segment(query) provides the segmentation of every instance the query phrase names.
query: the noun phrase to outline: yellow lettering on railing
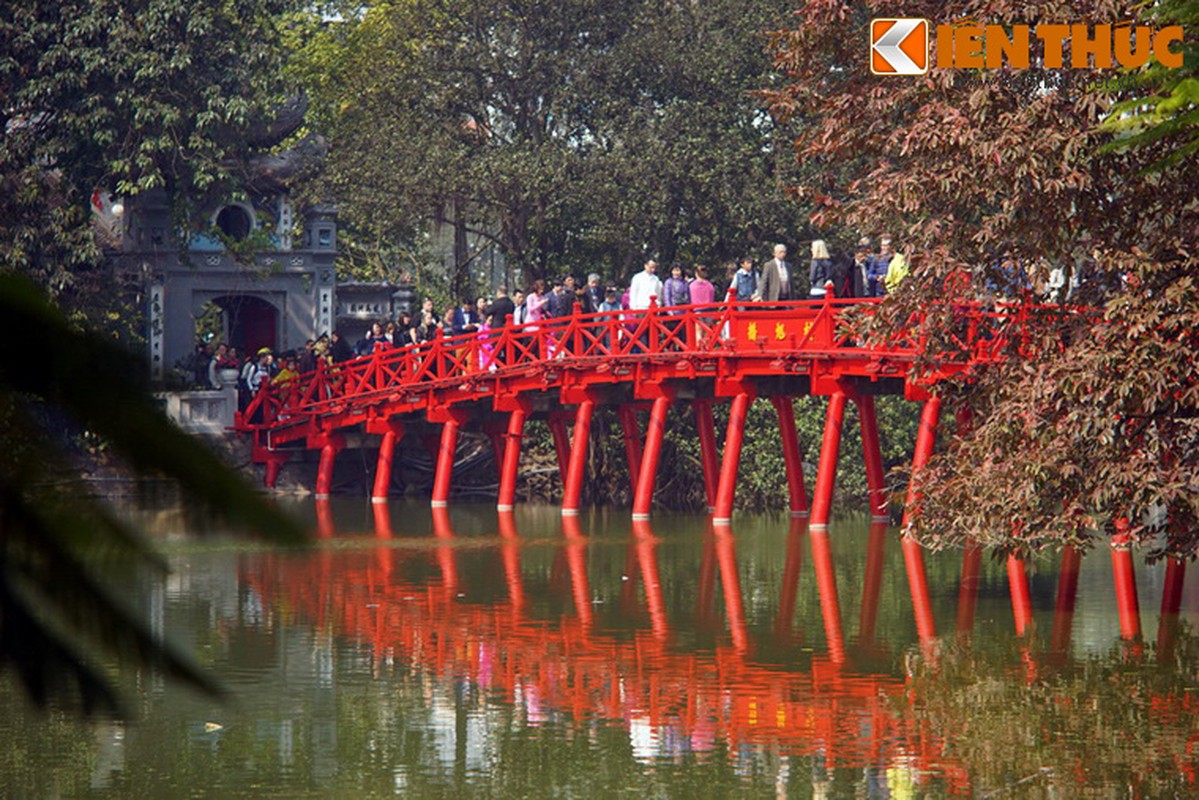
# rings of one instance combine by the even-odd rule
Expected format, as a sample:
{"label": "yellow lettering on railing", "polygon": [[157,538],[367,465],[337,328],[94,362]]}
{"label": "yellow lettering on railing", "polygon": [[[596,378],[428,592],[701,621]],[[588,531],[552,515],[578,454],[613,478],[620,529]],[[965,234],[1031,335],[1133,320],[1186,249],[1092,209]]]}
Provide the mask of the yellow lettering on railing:
{"label": "yellow lettering on railing", "polygon": [[756,341],[758,337],[757,324],[756,322],[749,322],[747,330],[747,335],[748,339],[752,341]]}
{"label": "yellow lettering on railing", "polygon": [[775,339],[780,341],[784,340],[786,336],[786,332],[784,324],[780,322],[781,323],[776,323],[775,330]]}

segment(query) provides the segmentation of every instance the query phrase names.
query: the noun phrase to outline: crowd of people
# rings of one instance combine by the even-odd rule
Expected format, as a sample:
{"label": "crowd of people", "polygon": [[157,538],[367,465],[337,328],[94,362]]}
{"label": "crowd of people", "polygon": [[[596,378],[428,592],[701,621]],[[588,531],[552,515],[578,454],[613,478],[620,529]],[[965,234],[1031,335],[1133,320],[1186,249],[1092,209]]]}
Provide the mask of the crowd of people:
{"label": "crowd of people", "polygon": [[[337,331],[307,341],[302,349],[277,355],[265,347],[242,359],[234,346],[199,344],[189,366],[196,385],[220,388],[235,380],[244,397],[254,395],[265,381],[278,386],[315,369],[319,361],[331,365],[385,349],[474,333],[478,334],[486,358],[490,340],[488,332],[508,324],[529,326],[579,312],[585,314],[644,310],[655,304],[667,314],[681,313],[681,307],[717,303],[729,297],[740,302],[771,302],[823,298],[831,291],[837,298],[879,298],[896,289],[909,272],[907,259],[891,236],[883,235],[874,249],[870,236],[860,239],[852,254],[834,255],[824,240],[812,240],[806,272],[789,260],[786,244],[774,245],[771,257],[759,265],[751,255],[727,264],[719,275],[700,263],[688,269],[675,262],[664,279],[659,276],[659,263],[651,257],[626,285],[604,284],[599,274],[591,272],[581,284],[572,274],[548,280],[537,279],[510,294],[503,285],[490,297],[465,298],[438,311],[432,299],[427,297],[415,313],[402,312],[393,319],[375,321],[362,337],[351,344]],[[987,272],[982,289],[988,297],[1003,297],[1034,289],[1049,302],[1069,301],[1088,277],[1085,263],[1070,270],[1044,268],[1034,288],[1025,269],[1006,251]],[[962,279],[974,284],[973,275]]]}

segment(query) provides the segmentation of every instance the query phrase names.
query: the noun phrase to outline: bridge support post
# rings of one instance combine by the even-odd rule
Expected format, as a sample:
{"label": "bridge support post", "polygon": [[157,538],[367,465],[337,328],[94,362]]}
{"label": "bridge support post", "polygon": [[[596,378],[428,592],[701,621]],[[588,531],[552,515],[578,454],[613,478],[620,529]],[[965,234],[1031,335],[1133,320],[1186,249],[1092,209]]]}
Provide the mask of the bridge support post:
{"label": "bridge support post", "polygon": [[709,513],[715,510],[716,500],[719,482],[719,464],[711,401],[706,399],[692,401],[700,447],[704,484]]}
{"label": "bridge support post", "polygon": [[924,403],[916,441],[911,473],[901,528],[903,532],[901,543],[916,621],[918,636],[922,642],[928,642],[935,638],[935,623],[928,588],[922,548],[908,533],[910,522],[910,510],[919,499],[919,472],[924,469],[930,459],[935,445],[941,402],[940,397],[932,396]]}
{"label": "bridge support post", "polygon": [[802,459],[796,429],[792,399],[788,396],[773,396],[771,400],[777,412],[789,490],[791,516],[796,517],[808,516],[808,509]]}
{"label": "bridge support post", "polygon": [[726,526],[730,524],[746,417],[752,397],[750,393],[744,391],[735,395],[732,400],[724,450],[721,463],[720,475],[713,518],[714,524]]}
{"label": "bridge support post", "polygon": [[1134,566],[1127,533],[1128,520],[1122,519],[1116,522],[1116,533],[1111,540],[1111,554],[1116,597],[1121,636],[1124,640],[1137,640],[1141,634],[1138,597],[1135,579]]}
{"label": "bridge support post", "polygon": [[819,530],[827,530],[835,481],[842,427],[847,396],[845,390],[837,389],[829,397],[824,431],[818,466],[816,484],[811,509],[810,529],[814,531]]}
{"label": "bridge support post", "polygon": [[264,463],[264,484],[265,488],[272,489],[276,488],[281,467],[288,461],[288,455],[277,451],[271,451],[263,449],[265,455],[261,456]]}
{"label": "bridge support post", "polygon": [[888,521],[886,490],[874,396],[863,395],[855,399],[859,412],[863,451],[868,488],[869,507],[872,521]]}
{"label": "bridge support post", "polygon": [[1030,591],[1027,573],[1023,559],[1013,554],[1007,557],[1007,571],[1016,632],[1017,636],[1024,636],[1032,623],[1032,609]]}
{"label": "bridge support post", "polygon": [[621,423],[631,490],[635,494],[639,479],[642,454],[642,449],[636,408],[630,405],[620,405],[618,412]]}
{"label": "bridge support post", "polygon": [[571,445],[565,481],[562,509],[562,516],[577,516],[579,508],[582,482],[584,477],[594,405],[594,401],[585,398],[577,407],[575,420],[573,440]]}
{"label": "bridge support post", "polygon": [[501,512],[510,512],[514,509],[516,487],[524,425],[526,420],[526,410],[518,408],[512,411],[509,417],[506,435],[507,440],[503,450],[503,461],[501,467],[499,489],[497,500],[497,510]]}
{"label": "bridge support post", "polygon": [[450,416],[443,424],[436,464],[431,502],[432,508],[445,508],[448,504],[452,475],[460,428],[460,420]]}
{"label": "bridge support post", "polygon": [[384,432],[378,455],[377,464],[371,499],[372,503],[387,503],[392,474],[395,448],[403,435],[403,428],[398,425],[394,425]]}
{"label": "bridge support post", "polygon": [[336,456],[345,446],[344,440],[339,436],[325,435],[321,443],[315,491],[315,500],[326,500],[330,497],[334,464]]}
{"label": "bridge support post", "polygon": [[654,401],[651,410],[635,493],[632,514],[634,520],[644,520],[649,518],[661,448],[666,424],[666,417],[671,404],[671,398],[659,395]]}
{"label": "bridge support post", "polygon": [[551,413],[547,421],[550,428],[557,458],[560,476],[564,482],[568,473],[570,448],[569,440],[566,428],[566,418],[560,413]]}

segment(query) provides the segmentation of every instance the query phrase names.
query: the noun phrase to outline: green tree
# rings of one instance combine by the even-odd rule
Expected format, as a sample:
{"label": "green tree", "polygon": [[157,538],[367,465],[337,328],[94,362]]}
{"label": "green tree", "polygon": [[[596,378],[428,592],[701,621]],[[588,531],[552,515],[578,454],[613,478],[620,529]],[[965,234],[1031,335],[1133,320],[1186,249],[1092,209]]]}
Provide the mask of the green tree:
{"label": "green tree", "polygon": [[154,187],[165,187],[183,220],[189,203],[202,204],[204,191],[225,193],[244,156],[268,128],[273,105],[283,97],[281,30],[293,0],[242,0],[200,5],[174,0],[67,0],[60,2],[5,3],[0,16],[0,174],[0,268],[27,273],[61,299],[82,309],[93,323],[110,312],[105,281],[87,279],[102,258],[90,228],[89,200],[97,189],[128,197]]}
{"label": "green tree", "polygon": [[[1139,95],[1134,81],[1111,81],[1103,71],[1080,69],[931,70],[920,78],[879,78],[868,71],[866,25],[871,16],[890,16],[887,4],[810,2],[800,5],[800,27],[779,36],[779,63],[790,82],[768,96],[777,114],[807,121],[795,144],[800,157],[823,164],[854,158],[861,168],[800,184],[799,193],[817,205],[816,223],[864,233],[893,231],[909,252],[912,274],[866,326],[883,338],[915,324],[930,340],[929,361],[956,355],[945,297],[951,273],[974,275],[968,293],[979,299],[992,298],[1000,253],[1009,252],[1030,271],[1035,286],[1056,265],[1085,279],[1075,298],[1097,305],[1066,323],[1055,317],[1030,331],[1032,350],[942,392],[976,411],[975,425],[948,440],[924,477],[928,491],[917,511],[916,533],[933,545],[974,541],[1022,550],[1101,541],[1125,518],[1132,537],[1190,556],[1199,545],[1199,493],[1194,479],[1199,472],[1199,383],[1193,367],[1194,329],[1199,300],[1195,286],[1197,221],[1192,187],[1199,184],[1199,159],[1177,152],[1168,137],[1142,140],[1140,147],[1105,148],[1111,137],[1100,125],[1116,103]],[[1156,6],[1099,1],[1084,4],[989,2],[908,4],[903,13],[941,23],[971,18],[982,23],[1155,20]]]}
{"label": "green tree", "polygon": [[[33,2],[0,8],[0,335],[13,346],[0,371],[0,571],[0,668],[12,668],[36,701],[120,710],[110,665],[113,655],[155,667],[213,692],[216,686],[123,606],[107,577],[115,560],[159,563],[148,543],[101,504],[78,493],[76,455],[80,440],[101,440],[133,471],[175,478],[187,496],[280,542],[301,539],[296,524],[271,508],[210,452],[172,426],[149,397],[144,364],[77,322],[106,320],[117,308],[90,225],[89,199],[97,189],[128,197],[154,187],[166,187],[184,218],[187,204],[234,176],[242,155],[269,132],[271,104],[279,98],[280,30],[289,0],[242,0],[196,5],[173,0]],[[78,312],[70,323],[60,310],[62,305]],[[39,287],[59,301],[53,306]]]}
{"label": "green tree", "polygon": [[638,1],[543,3],[530,0],[409,1],[368,4],[362,14],[309,30],[295,68],[314,99],[315,124],[333,145],[329,165],[314,192],[337,197],[350,236],[369,246],[419,240],[425,219],[455,228],[453,291],[465,289],[475,253],[466,249],[466,233],[483,237],[529,277],[568,267],[626,275],[649,252],[692,260],[730,257],[764,240],[794,235],[801,226],[798,210],[783,197],[791,161],[778,155],[776,126],[750,93],[770,79],[764,32],[785,22],[789,5],[771,0],[750,3],[652,4]]}

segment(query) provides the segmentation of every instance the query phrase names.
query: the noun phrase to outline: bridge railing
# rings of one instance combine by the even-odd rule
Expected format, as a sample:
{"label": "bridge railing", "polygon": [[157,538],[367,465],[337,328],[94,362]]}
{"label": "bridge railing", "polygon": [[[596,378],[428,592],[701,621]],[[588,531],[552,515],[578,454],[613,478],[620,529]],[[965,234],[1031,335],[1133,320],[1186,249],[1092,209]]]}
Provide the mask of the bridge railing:
{"label": "bridge railing", "polygon": [[[612,366],[679,357],[701,359],[742,354],[755,356],[772,351],[817,357],[864,351],[861,339],[839,321],[845,309],[866,307],[872,311],[877,299],[831,298],[781,302],[725,302],[701,305],[612,311],[572,315],[462,334],[395,348],[379,347],[370,355],[331,365],[319,361],[317,370],[301,375],[284,386],[265,385],[238,418],[237,427],[248,429],[271,426],[289,419],[336,411],[352,400],[458,385],[561,367]],[[1010,351],[1013,340],[1026,339],[1030,311],[1026,304],[953,305],[954,324],[947,333],[965,358],[981,363],[997,360]],[[928,344],[925,334],[901,334],[886,344],[868,347],[871,356],[911,361]],[[920,320],[912,320],[911,331],[921,330]]]}

